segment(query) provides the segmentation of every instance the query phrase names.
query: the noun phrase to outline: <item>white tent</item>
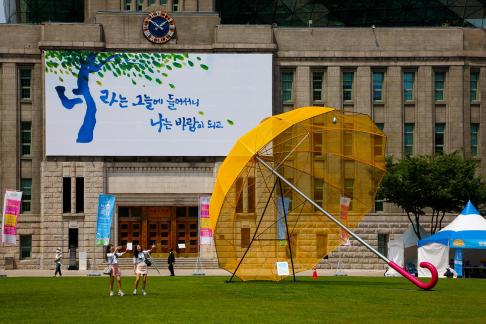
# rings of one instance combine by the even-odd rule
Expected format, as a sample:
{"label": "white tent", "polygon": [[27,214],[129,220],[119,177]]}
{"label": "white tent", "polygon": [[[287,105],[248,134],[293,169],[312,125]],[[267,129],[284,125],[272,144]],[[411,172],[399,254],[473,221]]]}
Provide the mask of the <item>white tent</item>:
{"label": "white tent", "polygon": [[[411,262],[416,264],[417,258],[417,245],[418,239],[411,223],[407,230],[396,239],[389,242],[388,245],[388,259],[394,262],[402,267],[407,263]],[[392,268],[390,268],[386,271],[385,276],[391,276],[402,276]],[[422,239],[429,235],[420,225],[419,229]]]}
{"label": "white tent", "polygon": [[[470,201],[460,214],[447,226],[435,234],[418,242],[419,252],[419,262],[426,261],[431,263],[437,268],[439,275],[443,275],[449,262],[449,249],[473,249],[477,251],[486,249],[486,221],[472,204]],[[419,269],[419,276],[430,277],[429,271],[424,269]]]}

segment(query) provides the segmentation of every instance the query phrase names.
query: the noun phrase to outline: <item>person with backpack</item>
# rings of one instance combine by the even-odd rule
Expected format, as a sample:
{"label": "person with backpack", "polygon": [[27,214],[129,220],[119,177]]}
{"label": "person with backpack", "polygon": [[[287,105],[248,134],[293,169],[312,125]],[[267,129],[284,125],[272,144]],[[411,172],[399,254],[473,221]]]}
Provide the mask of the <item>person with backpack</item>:
{"label": "person with backpack", "polygon": [[136,276],[135,279],[135,287],[132,295],[137,295],[137,291],[140,279],[140,276],[142,276],[142,295],[144,296],[147,294],[145,290],[148,271],[148,265],[151,265],[151,261],[149,257],[149,253],[156,247],[153,245],[150,250],[143,250],[141,245],[137,245],[133,253],[134,253],[133,261],[134,265],[134,271]]}
{"label": "person with backpack", "polygon": [[121,273],[118,262],[118,258],[122,256],[126,252],[120,252],[122,247],[114,247],[113,244],[109,244],[106,249],[106,255],[109,267],[110,267],[110,296],[113,296],[114,294],[113,288],[115,275],[117,279],[118,293],[119,296],[124,296],[124,292],[122,291],[121,278]]}

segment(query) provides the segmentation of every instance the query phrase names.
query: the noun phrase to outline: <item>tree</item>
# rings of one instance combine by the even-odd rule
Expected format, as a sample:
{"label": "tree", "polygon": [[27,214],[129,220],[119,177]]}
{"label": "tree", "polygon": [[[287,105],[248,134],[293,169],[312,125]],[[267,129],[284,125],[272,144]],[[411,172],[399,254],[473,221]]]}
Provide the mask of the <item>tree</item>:
{"label": "tree", "polygon": [[[196,61],[201,61],[200,57],[195,58],[196,63],[187,53],[182,54],[172,53],[132,53],[122,52],[118,53],[104,52],[64,51],[45,51],[46,73],[52,73],[58,75],[60,82],[64,82],[64,78],[72,76],[77,77],[77,87],[71,91],[77,97],[69,98],[66,94],[66,89],[63,85],[54,87],[64,108],[71,109],[84,102],[86,106],[86,112],[76,140],[79,143],[90,143],[93,139],[93,133],[95,128],[97,107],[90,90],[90,78],[94,76],[102,80],[95,80],[100,86],[106,73],[110,73],[117,78],[122,77],[129,78],[134,86],[143,79],[154,82],[162,86],[164,83],[163,79],[168,77],[171,70],[187,67],[192,68],[198,64],[201,69],[208,70],[208,66]],[[175,88],[174,84],[168,83],[169,88]]]}
{"label": "tree", "polygon": [[419,230],[420,224],[420,217],[424,215],[427,208],[432,210],[430,233],[433,234],[442,228],[442,222],[446,213],[457,212],[461,210],[469,199],[476,204],[484,203],[486,196],[486,184],[481,182],[481,178],[476,175],[477,161],[465,159],[457,153],[430,156],[407,156],[396,163],[390,156],[386,160],[387,171],[379,190],[379,194],[385,201],[393,203],[404,210],[418,238],[421,239]]}

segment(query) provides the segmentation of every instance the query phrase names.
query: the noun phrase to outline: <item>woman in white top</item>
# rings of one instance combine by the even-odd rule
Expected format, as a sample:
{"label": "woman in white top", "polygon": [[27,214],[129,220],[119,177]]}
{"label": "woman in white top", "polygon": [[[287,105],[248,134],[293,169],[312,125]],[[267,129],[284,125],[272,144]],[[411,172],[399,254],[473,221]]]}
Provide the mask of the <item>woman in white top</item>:
{"label": "woman in white top", "polygon": [[132,295],[136,295],[140,278],[140,275],[142,275],[142,293],[145,297],[146,293],[145,289],[146,285],[146,282],[148,270],[145,261],[150,256],[148,255],[156,246],[152,246],[150,250],[142,250],[141,246],[137,245],[136,249],[134,251],[133,264],[134,262],[134,271],[136,275],[135,282],[135,288]]}
{"label": "woman in white top", "polygon": [[106,255],[109,266],[111,270],[110,277],[110,296],[114,295],[113,287],[114,283],[114,277],[117,276],[118,294],[120,296],[125,296],[121,288],[121,273],[118,262],[118,258],[122,256],[126,252],[120,252],[121,247],[114,247],[113,244],[108,244],[106,251]]}
{"label": "woman in white top", "polygon": [[59,272],[59,274],[60,278],[62,275],[61,270],[62,262],[61,264],[62,256],[62,252],[60,248],[58,248],[56,249],[55,262],[55,276],[54,274],[55,278]]}

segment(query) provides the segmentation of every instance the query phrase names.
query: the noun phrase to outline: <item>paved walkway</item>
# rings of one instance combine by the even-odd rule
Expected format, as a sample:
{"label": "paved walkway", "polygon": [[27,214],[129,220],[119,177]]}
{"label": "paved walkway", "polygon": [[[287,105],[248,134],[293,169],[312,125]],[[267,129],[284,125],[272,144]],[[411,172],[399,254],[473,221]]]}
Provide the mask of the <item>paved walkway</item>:
{"label": "paved walkway", "polygon": [[[0,276],[3,272],[7,277],[52,277],[54,273],[54,270],[9,270],[1,271],[0,269]],[[344,273],[349,276],[366,276],[379,277],[383,276],[384,272],[383,270],[349,270],[345,269]],[[89,271],[68,270],[62,269],[63,276],[70,277],[80,277],[94,275],[103,276],[102,271],[101,270],[95,271],[87,270]],[[232,274],[222,269],[203,269],[202,272],[207,276],[229,276]],[[166,268],[160,269],[160,275],[152,266],[149,270],[149,276],[169,276],[169,272]],[[190,269],[176,269],[176,276],[190,276],[194,275],[194,270]],[[337,270],[318,269],[318,276],[335,276]],[[132,270],[122,270],[122,276],[133,276],[134,274]],[[312,276],[312,271],[308,270],[298,274],[295,276]]]}

